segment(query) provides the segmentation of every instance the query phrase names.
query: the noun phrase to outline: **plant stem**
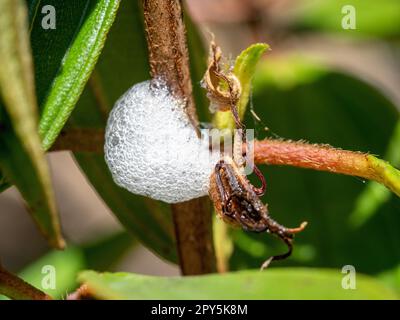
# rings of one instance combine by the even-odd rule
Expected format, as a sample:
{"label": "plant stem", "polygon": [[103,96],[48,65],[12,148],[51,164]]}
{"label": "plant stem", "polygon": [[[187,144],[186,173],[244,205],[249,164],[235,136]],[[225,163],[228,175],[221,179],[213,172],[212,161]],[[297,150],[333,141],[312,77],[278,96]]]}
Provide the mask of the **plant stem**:
{"label": "plant stem", "polygon": [[261,164],[280,165],[286,165],[348,175],[355,176],[376,181],[384,185],[400,197],[400,172],[385,161],[364,153],[338,149],[326,145],[310,144],[302,142],[298,142],[266,139],[261,141],[255,141],[254,146],[255,163]]}
{"label": "plant stem", "polygon": [[104,152],[105,135],[105,131],[103,129],[85,128],[69,128],[66,130],[62,130],[59,135],[57,139],[50,149],[50,151],[62,151],[67,150],[71,151],[75,153],[96,153],[100,154]]}
{"label": "plant stem", "polygon": [[192,86],[189,65],[189,58],[186,40],[186,32],[183,20],[183,14],[180,0],[143,0],[144,20],[149,53],[150,73],[153,78],[160,78],[167,82],[171,90],[175,96],[186,101],[185,110],[197,131],[198,123],[195,104],[192,94]]}
{"label": "plant stem", "polygon": [[261,141],[255,141],[254,147],[255,163],[260,163],[272,165],[286,165],[316,170],[357,176],[369,179],[374,179],[374,175],[370,169],[366,160],[367,154],[338,149],[326,145],[310,144],[302,142],[285,141],[279,140],[266,139]]}
{"label": "plant stem", "polygon": [[51,300],[52,298],[48,295],[34,287],[30,285],[30,284],[19,278],[15,275],[11,273],[6,270],[0,265],[0,293],[12,299],[21,300]]}
{"label": "plant stem", "polygon": [[[397,195],[400,196],[400,171],[393,167],[387,162],[369,154],[345,150],[337,149],[327,145],[311,144],[301,142],[267,139],[254,142],[254,156],[255,164],[280,165],[285,165],[354,176],[356,176],[381,183]],[[71,150],[75,152],[103,152],[104,138],[104,131],[93,129],[76,129],[63,132],[60,140],[56,142],[52,151],[61,150]],[[84,143],[84,141],[95,141],[90,143]]]}
{"label": "plant stem", "polygon": [[174,224],[178,255],[180,260],[181,271],[183,275],[190,275],[210,273],[216,271],[216,266],[212,236],[211,202],[208,197],[203,197],[181,203],[172,205],[173,220]]}
{"label": "plant stem", "polygon": [[[173,94],[178,98],[186,102],[184,109],[196,130],[198,122],[194,100],[192,94],[192,87],[190,75],[188,51],[186,43],[186,32],[182,17],[182,8],[179,0],[143,0],[144,20],[149,53],[150,69],[152,78],[160,78],[167,83]],[[206,197],[172,205],[172,209],[178,253],[180,262],[181,271],[183,275],[205,274],[215,271],[215,260],[212,237],[212,230],[211,207],[209,199]]]}

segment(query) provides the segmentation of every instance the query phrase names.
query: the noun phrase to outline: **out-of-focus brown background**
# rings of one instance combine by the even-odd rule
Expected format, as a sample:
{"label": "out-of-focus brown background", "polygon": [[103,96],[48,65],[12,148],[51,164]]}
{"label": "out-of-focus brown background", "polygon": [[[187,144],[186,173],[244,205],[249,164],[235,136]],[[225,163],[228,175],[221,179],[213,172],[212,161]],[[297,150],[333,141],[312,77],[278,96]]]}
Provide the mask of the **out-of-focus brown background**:
{"label": "out-of-focus brown background", "polygon": [[[328,63],[356,74],[382,88],[387,95],[400,105],[400,75],[387,46],[383,41],[366,42],[329,36],[320,36],[303,34],[301,38],[280,31],[280,27],[292,14],[294,0],[187,0],[187,7],[194,21],[200,25],[203,38],[208,41],[212,32],[225,54],[234,57],[251,43],[262,41],[269,43],[273,50],[266,56],[282,55],[288,52],[300,54],[305,52]],[[52,171],[55,190],[61,217],[64,234],[69,241],[74,244],[87,243],[102,234],[107,235],[121,229],[121,226],[88,183],[76,165],[69,152],[56,152],[48,155]],[[14,187],[0,194],[0,254],[3,264],[13,271],[17,271],[48,250],[46,243],[36,229],[25,208],[24,203],[17,190]],[[115,268],[117,270],[159,275],[179,275],[178,268],[161,260],[142,246],[136,245]]]}

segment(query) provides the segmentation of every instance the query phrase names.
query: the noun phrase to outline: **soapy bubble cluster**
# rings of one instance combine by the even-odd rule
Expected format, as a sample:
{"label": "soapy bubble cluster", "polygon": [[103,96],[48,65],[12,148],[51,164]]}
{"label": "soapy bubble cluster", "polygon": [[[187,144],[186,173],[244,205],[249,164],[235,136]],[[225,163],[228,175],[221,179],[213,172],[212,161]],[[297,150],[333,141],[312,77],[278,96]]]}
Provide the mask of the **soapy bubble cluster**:
{"label": "soapy bubble cluster", "polygon": [[140,83],[133,86],[118,100],[110,114],[106,128],[105,143],[105,158],[115,183],[135,194],[142,195],[169,203],[176,203],[207,195],[210,175],[220,155],[216,153],[210,153],[207,136],[200,140],[183,109],[183,102],[173,97],[164,82],[152,80]]}

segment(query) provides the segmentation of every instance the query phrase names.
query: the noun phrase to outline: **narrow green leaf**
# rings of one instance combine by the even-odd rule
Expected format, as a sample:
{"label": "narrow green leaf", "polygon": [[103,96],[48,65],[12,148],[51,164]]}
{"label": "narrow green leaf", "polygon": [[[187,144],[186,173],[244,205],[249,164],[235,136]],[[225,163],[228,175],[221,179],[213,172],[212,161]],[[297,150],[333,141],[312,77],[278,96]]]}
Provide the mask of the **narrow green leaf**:
{"label": "narrow green leaf", "polygon": [[79,275],[79,281],[88,285],[90,291],[96,298],[103,299],[183,299],[284,299],[397,299],[398,297],[395,293],[377,281],[367,276],[357,274],[355,290],[346,290],[342,288],[343,275],[340,270],[304,269],[272,269],[262,272],[258,271],[250,271],[202,276],[180,277],[158,277],[124,273],[105,273],[101,274],[91,271],[85,271]]}
{"label": "narrow green leaf", "polygon": [[[57,21],[56,30],[43,30],[40,18],[34,16],[35,10],[32,10],[31,17],[33,27],[31,37],[37,73],[38,96],[42,112],[39,127],[39,131],[42,138],[43,149],[47,150],[54,142],[67,120],[79,98],[90,75],[97,61],[105,42],[107,34],[114,21],[120,2],[119,0],[87,1],[52,1],[57,14]],[[53,53],[47,49],[54,49],[53,57],[47,58]]]}
{"label": "narrow green leaf", "polygon": [[60,248],[64,246],[59,224],[54,196],[52,189],[50,175],[37,131],[37,108],[35,95],[32,63],[29,42],[26,7],[23,0],[5,0],[0,3],[0,57],[2,64],[0,71],[0,85],[1,99],[5,109],[0,106],[0,165],[6,177],[16,185],[27,202],[33,217],[39,228],[53,246]]}
{"label": "narrow green leaf", "polygon": [[214,218],[213,221],[213,235],[215,252],[217,267],[218,272],[225,272],[229,270],[229,260],[232,254],[234,249],[234,245],[231,237],[229,232],[231,227],[219,218],[214,208],[213,213]]}
{"label": "narrow green leaf", "polygon": [[[238,78],[241,85],[241,94],[237,106],[239,117],[243,119],[252,89],[252,79],[256,70],[256,66],[262,55],[269,47],[267,44],[261,43],[252,45],[243,51],[236,59],[233,72],[236,77]],[[235,129],[235,122],[230,112],[222,112],[220,111],[215,114],[214,121],[215,126],[220,129]]]}

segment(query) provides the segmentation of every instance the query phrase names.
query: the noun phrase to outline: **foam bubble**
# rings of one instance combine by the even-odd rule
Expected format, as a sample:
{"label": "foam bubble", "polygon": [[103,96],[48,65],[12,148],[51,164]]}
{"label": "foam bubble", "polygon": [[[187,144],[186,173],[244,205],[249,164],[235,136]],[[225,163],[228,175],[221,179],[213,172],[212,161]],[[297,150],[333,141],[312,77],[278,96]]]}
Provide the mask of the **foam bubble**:
{"label": "foam bubble", "polygon": [[176,99],[169,92],[167,87],[160,81],[152,82],[146,81],[132,86],[117,102],[110,114],[106,128],[105,143],[105,159],[116,184],[134,193],[170,203],[177,203],[206,195],[209,188],[209,177],[219,157],[218,153],[209,153],[207,136],[200,140],[183,109],[183,102]]}

